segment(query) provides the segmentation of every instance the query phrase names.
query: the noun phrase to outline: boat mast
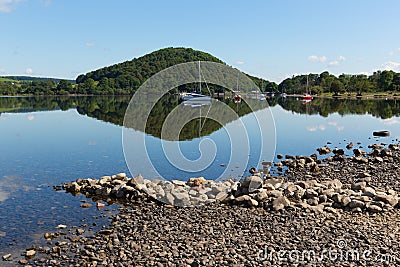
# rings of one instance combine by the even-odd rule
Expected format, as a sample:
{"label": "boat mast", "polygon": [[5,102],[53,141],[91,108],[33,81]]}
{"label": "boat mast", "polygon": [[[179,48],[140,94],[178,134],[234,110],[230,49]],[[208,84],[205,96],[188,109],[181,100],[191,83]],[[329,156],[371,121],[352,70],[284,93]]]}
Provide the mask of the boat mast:
{"label": "boat mast", "polygon": [[200,61],[198,61],[199,73],[199,92],[201,95],[201,74],[200,65]]}
{"label": "boat mast", "polygon": [[309,94],[309,91],[308,93],[309,89],[309,85],[308,74],[307,75],[307,80],[306,89],[306,93]]}
{"label": "boat mast", "polygon": [[[199,91],[200,89],[199,93],[201,94],[201,76],[200,61],[198,61],[199,73]],[[200,105],[200,109],[199,124],[199,139],[201,136],[201,131],[202,127],[201,118],[201,107]]]}
{"label": "boat mast", "polygon": [[263,79],[260,80],[262,80],[261,89],[261,94],[263,91]]}
{"label": "boat mast", "polygon": [[237,87],[236,89],[237,93],[236,91],[237,95],[239,92],[239,87],[238,83],[239,81],[239,73],[238,71],[237,78]]}

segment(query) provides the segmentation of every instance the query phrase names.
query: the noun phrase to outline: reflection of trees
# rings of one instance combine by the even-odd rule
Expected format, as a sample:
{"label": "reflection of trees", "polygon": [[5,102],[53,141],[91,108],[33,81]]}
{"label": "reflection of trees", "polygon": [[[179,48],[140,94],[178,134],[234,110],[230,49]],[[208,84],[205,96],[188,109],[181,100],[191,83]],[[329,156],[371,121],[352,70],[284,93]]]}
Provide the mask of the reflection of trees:
{"label": "reflection of trees", "polygon": [[76,98],[65,96],[66,97],[59,96],[61,97],[49,97],[38,96],[34,97],[0,97],[0,112],[28,112],[50,110],[55,110],[59,109],[66,110],[74,106],[74,100]]}
{"label": "reflection of trees", "polygon": [[278,102],[285,110],[290,110],[297,113],[304,114],[317,114],[326,118],[329,114],[336,113],[342,115],[357,114],[361,115],[367,113],[379,118],[386,119],[395,116],[400,116],[400,101],[396,100],[368,99],[339,99],[317,98],[310,102],[308,111],[306,111],[306,107],[301,100],[297,100],[294,98],[285,98],[279,99]]}
{"label": "reflection of trees", "polygon": [[[81,97],[55,96],[53,97],[0,97],[0,112],[29,112],[49,110],[67,110],[75,107],[80,114],[85,115],[107,122],[122,126],[126,110],[131,97],[121,96],[103,96]],[[284,109],[303,114],[316,114],[326,117],[330,114],[337,113],[341,115],[354,114],[370,114],[376,117],[384,119],[394,116],[400,116],[400,105],[397,100],[379,100],[375,99],[371,100],[359,99],[331,99],[317,98],[312,101],[306,106],[301,101],[290,97],[285,98],[273,98],[269,100],[270,106],[281,105]],[[161,137],[161,128],[166,118],[179,103],[177,97],[172,95],[167,95],[156,103],[146,121],[146,133],[157,137]],[[179,140],[185,140],[195,138],[199,136],[199,120],[192,120],[184,126],[180,133]],[[240,104],[236,104],[230,99],[226,99],[221,101],[237,113],[239,117],[249,114],[251,111],[250,107],[243,100]],[[221,128],[222,126],[214,120],[206,120],[201,131],[201,135],[208,135]],[[246,99],[256,110],[263,108],[262,101]],[[214,105],[213,107],[221,110],[221,117],[223,114],[223,105]],[[138,107],[139,113],[134,115],[141,118],[146,114],[140,114],[141,107]],[[197,110],[187,107],[188,112],[198,112]],[[146,106],[150,104],[144,101],[140,105]],[[227,122],[222,119],[220,121]],[[135,128],[134,124],[131,128]]]}
{"label": "reflection of trees", "polygon": [[[194,119],[186,123],[180,132],[179,139],[184,140],[191,139],[199,137],[199,128],[201,128],[201,136],[209,135],[222,127],[220,123],[226,124],[233,120],[232,116],[228,116],[227,111],[227,106],[236,113],[239,117],[251,113],[250,103],[255,112],[256,111],[265,107],[267,103],[257,100],[246,99],[247,103],[243,101],[239,104],[235,104],[232,99],[226,99],[221,102],[213,102],[212,106],[208,105],[194,108],[187,106],[182,107],[186,116],[183,117],[199,118],[200,114],[203,118],[210,110],[210,116],[214,120],[208,119],[201,118],[201,126],[199,126],[200,120]],[[180,103],[176,97],[167,95],[160,99],[151,110],[150,115],[147,116],[146,111],[151,103],[144,98],[139,101],[135,102],[136,107],[130,106],[131,110],[127,112],[127,127],[135,129],[142,129],[142,125],[146,125],[145,132],[157,137],[161,137],[161,132],[164,122],[168,116]],[[176,118],[171,127],[181,127],[182,118]],[[168,135],[162,137],[168,140],[174,140],[174,138]]]}
{"label": "reflection of trees", "polygon": [[[76,108],[79,114],[91,117],[107,122],[122,126],[126,110],[130,101],[130,97],[124,96],[102,96],[80,97],[55,96],[53,97],[36,97],[0,98],[0,112],[28,112],[50,110],[67,110],[71,108]],[[166,118],[180,102],[176,96],[172,95],[167,95],[156,103],[146,121],[146,133],[157,137],[161,137],[161,129]],[[199,120],[190,120],[182,129],[179,138],[181,140],[187,140],[199,137]],[[209,135],[222,127],[219,123],[213,120],[202,118],[201,125],[201,136]],[[235,104],[232,99],[227,99],[222,102],[227,105],[239,115],[239,117],[251,113],[250,107],[243,101],[239,104]],[[216,114],[220,114],[221,118],[217,118],[218,121],[224,121],[224,105],[217,103],[212,106],[217,108]],[[143,100],[140,104],[144,108],[138,107],[137,111],[134,115],[139,118],[145,116],[145,114],[140,114],[140,110],[145,110],[144,107],[151,104]],[[250,101],[255,110],[265,107],[260,100],[245,100]],[[198,109],[189,107],[185,107],[187,111],[197,115]],[[135,129],[134,123],[131,127]]]}

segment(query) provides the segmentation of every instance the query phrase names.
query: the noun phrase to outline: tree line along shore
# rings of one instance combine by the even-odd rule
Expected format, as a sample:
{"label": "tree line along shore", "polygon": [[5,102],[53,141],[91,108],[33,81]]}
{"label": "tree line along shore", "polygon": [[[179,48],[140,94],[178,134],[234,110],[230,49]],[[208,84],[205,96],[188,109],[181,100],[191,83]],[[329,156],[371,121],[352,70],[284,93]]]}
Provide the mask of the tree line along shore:
{"label": "tree line along shore", "polygon": [[[0,95],[67,95],[71,94],[92,95],[132,95],[148,78],[162,70],[177,64],[196,61],[209,61],[224,64],[224,62],[208,53],[187,48],[164,48],[131,60],[98,69],[78,76],[75,81],[59,79],[14,76],[0,77]],[[303,94],[307,89],[312,95],[333,96],[377,96],[382,95],[396,97],[400,88],[400,74],[391,70],[375,71],[372,75],[358,74],[343,74],[336,76],[326,71],[319,74],[310,73],[287,78],[278,84],[274,82],[246,74],[263,92],[274,94],[284,93],[290,95]],[[175,89],[179,91],[190,91],[198,89],[196,84],[187,84]],[[208,88],[213,93],[219,93],[227,89],[211,84]]]}

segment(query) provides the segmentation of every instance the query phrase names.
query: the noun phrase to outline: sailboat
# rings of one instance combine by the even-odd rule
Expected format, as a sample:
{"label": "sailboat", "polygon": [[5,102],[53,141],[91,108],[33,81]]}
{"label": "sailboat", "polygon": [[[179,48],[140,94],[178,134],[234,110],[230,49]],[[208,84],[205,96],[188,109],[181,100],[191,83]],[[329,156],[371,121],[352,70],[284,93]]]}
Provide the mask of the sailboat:
{"label": "sailboat", "polygon": [[211,96],[203,95],[201,92],[201,74],[200,61],[198,62],[199,72],[199,92],[191,92],[191,93],[186,95],[182,98],[185,103],[183,104],[192,106],[195,105],[208,105],[211,100]]}
{"label": "sailboat", "polygon": [[200,101],[210,101],[211,99],[211,97],[209,96],[207,96],[197,92],[191,92],[190,94],[186,95],[182,98],[185,101],[193,100]]}
{"label": "sailboat", "polygon": [[309,83],[308,74],[307,77],[306,91],[303,95],[302,99],[306,101],[311,101],[312,99],[311,90],[309,88]]}
{"label": "sailboat", "polygon": [[240,103],[242,98],[240,94],[239,93],[239,73],[238,71],[237,80],[237,84],[236,93],[234,97],[234,103],[238,104],[239,103]]}

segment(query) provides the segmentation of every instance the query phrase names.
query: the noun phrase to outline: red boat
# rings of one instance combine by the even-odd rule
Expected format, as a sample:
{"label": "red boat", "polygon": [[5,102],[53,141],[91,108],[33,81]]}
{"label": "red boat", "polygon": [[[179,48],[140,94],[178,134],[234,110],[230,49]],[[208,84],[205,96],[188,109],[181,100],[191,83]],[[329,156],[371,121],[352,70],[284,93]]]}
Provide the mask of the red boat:
{"label": "red boat", "polygon": [[312,96],[310,94],[306,93],[304,93],[304,95],[302,97],[303,100],[312,100]]}
{"label": "red boat", "polygon": [[234,103],[240,103],[241,101],[241,95],[237,94],[234,96]]}
{"label": "red boat", "polygon": [[308,74],[307,77],[306,91],[302,97],[303,100],[312,100],[311,90],[309,89],[309,85]]}

